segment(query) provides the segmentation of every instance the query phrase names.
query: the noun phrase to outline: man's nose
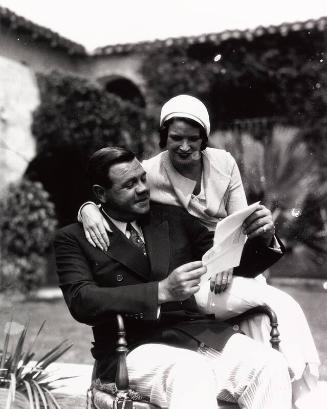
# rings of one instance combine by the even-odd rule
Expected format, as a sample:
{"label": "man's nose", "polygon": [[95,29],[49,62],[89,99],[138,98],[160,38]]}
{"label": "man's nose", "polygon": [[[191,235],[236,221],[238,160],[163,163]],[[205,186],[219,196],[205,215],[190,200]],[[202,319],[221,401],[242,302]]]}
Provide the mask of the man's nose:
{"label": "man's nose", "polygon": [[149,191],[149,189],[147,183],[148,182],[139,181],[138,185],[137,186],[137,193],[140,194],[144,193],[148,191]]}
{"label": "man's nose", "polygon": [[187,139],[183,139],[182,144],[181,142],[180,149],[183,151],[187,151],[191,148],[190,147],[189,143]]}

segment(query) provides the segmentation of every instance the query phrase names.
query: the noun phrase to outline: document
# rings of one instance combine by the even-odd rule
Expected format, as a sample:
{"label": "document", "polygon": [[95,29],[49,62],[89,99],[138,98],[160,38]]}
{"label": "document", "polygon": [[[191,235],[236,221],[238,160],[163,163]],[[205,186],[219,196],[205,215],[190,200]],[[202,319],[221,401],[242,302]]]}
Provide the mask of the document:
{"label": "document", "polygon": [[260,202],[257,202],[224,218],[221,222],[218,222],[215,231],[213,247],[204,254],[202,260],[203,264],[207,267],[207,272],[201,277],[201,281],[209,280],[215,274],[224,270],[238,266],[240,263],[242,253],[247,237],[242,230],[242,226],[245,219],[259,207]]}

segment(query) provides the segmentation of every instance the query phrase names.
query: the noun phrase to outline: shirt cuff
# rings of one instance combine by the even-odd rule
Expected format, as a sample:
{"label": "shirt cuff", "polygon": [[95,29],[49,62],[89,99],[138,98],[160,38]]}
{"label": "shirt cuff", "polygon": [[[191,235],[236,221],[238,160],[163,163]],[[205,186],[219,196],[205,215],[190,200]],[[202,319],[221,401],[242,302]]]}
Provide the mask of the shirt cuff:
{"label": "shirt cuff", "polygon": [[82,219],[81,212],[84,207],[85,206],[89,204],[91,204],[95,206],[97,206],[94,202],[90,201],[86,201],[88,202],[83,203],[80,207],[78,211],[77,220],[80,223],[82,223],[83,220]]}
{"label": "shirt cuff", "polygon": [[160,304],[157,308],[157,319],[159,319],[161,312],[161,308]]}

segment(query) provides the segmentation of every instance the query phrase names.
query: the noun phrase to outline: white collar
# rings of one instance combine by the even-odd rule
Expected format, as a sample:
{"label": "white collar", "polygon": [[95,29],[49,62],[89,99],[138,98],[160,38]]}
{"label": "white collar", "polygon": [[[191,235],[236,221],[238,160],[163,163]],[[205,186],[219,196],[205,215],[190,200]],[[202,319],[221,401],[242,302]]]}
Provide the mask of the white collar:
{"label": "white collar", "polygon": [[[206,150],[201,152],[202,156],[203,166],[200,197],[202,199],[204,194],[206,205],[206,213],[211,216],[215,216],[218,212],[222,200],[230,182],[230,176],[219,170],[214,163],[213,159]],[[196,182],[181,175],[173,166],[169,157],[168,151],[164,151],[162,157],[162,162],[171,185],[179,201],[184,208],[188,208]]]}
{"label": "white collar", "polygon": [[[105,213],[105,214],[120,231],[125,235],[126,235],[127,222],[122,221],[115,219],[108,215],[108,213],[103,209],[105,208],[101,207],[103,212]],[[131,224],[139,234],[142,238],[144,236],[140,227],[135,220],[129,223],[131,223]]]}

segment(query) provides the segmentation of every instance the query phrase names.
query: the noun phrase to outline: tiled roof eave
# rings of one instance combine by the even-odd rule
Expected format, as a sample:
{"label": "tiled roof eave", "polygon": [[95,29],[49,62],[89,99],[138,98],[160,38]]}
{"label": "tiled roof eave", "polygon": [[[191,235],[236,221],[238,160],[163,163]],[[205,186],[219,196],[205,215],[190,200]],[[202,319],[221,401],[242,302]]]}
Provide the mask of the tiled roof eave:
{"label": "tiled roof eave", "polygon": [[120,54],[127,54],[131,52],[143,52],[153,48],[164,48],[176,45],[190,45],[210,42],[218,45],[225,41],[234,39],[237,40],[243,39],[249,41],[262,36],[278,34],[285,36],[291,32],[296,32],[306,30],[310,31],[314,29],[319,31],[323,31],[327,29],[327,17],[322,17],[316,20],[311,19],[304,22],[284,23],[277,26],[271,25],[266,27],[260,26],[253,29],[239,30],[228,30],[218,33],[211,33],[194,36],[172,38],[168,38],[164,40],[157,40],[123,44],[109,45],[104,47],[100,47],[94,50],[93,55],[98,56]]}
{"label": "tiled roof eave", "polygon": [[25,33],[30,36],[33,41],[44,41],[49,44],[50,48],[55,48],[62,49],[71,55],[87,55],[85,48],[81,45],[65,38],[61,36],[57,33],[47,28],[38,25],[22,17],[17,15],[10,10],[4,7],[0,7],[0,23],[8,27],[18,33],[21,32]]}

